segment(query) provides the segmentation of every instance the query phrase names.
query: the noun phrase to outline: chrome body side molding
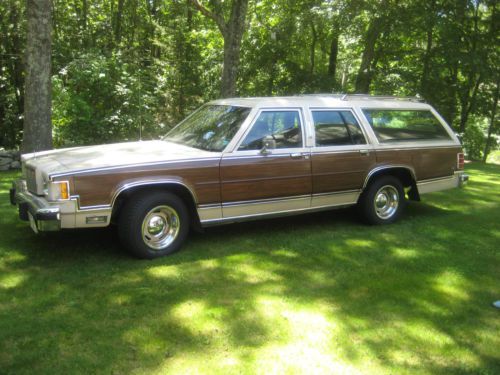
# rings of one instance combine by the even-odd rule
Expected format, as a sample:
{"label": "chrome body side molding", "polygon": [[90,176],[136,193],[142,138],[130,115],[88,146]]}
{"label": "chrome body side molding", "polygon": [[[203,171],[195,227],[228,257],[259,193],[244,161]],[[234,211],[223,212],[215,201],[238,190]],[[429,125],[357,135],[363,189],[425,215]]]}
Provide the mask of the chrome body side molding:
{"label": "chrome body side molding", "polygon": [[186,183],[176,179],[147,179],[145,180],[136,180],[124,183],[117,188],[112,197],[111,202],[111,207],[113,207],[119,195],[124,192],[132,188],[140,186],[163,185],[172,184],[180,186],[188,190],[196,206],[198,201],[195,193],[193,189],[189,187]]}
{"label": "chrome body side molding", "polygon": [[360,194],[358,190],[340,192],[289,197],[225,203],[221,205],[204,205],[198,207],[198,212],[201,224],[204,227],[226,223],[250,220],[261,218],[277,217],[344,207],[356,204]]}
{"label": "chrome body side molding", "polygon": [[311,198],[308,194],[304,196],[274,199],[267,199],[260,201],[236,202],[226,203],[222,205],[222,210],[223,218],[227,218],[244,217],[269,214],[279,212],[284,212],[293,211],[310,208]]}
{"label": "chrome body side molding", "polygon": [[353,190],[351,191],[345,191],[330,193],[320,194],[316,194],[312,196],[311,204],[311,208],[327,208],[339,206],[349,205],[356,204],[360,195],[361,191],[359,190]]}
{"label": "chrome body side molding", "polygon": [[56,178],[71,176],[90,173],[101,172],[114,171],[123,169],[151,167],[158,166],[174,164],[178,164],[189,163],[200,161],[220,161],[220,156],[208,156],[206,157],[188,158],[184,159],[168,160],[160,161],[129,164],[114,166],[103,167],[89,168],[82,169],[59,173],[56,172],[48,174],[48,178],[51,182]]}
{"label": "chrome body side molding", "polygon": [[201,223],[219,219],[222,218],[222,208],[221,204],[212,204],[210,205],[199,205],[197,208],[198,215]]}
{"label": "chrome body side molding", "polygon": [[386,164],[388,165],[384,165],[378,166],[372,169],[367,175],[363,184],[362,189],[363,191],[366,187],[371,177],[376,173],[383,170],[392,169],[405,169],[409,171],[414,181],[417,181],[416,174],[413,168],[407,165],[399,164]]}
{"label": "chrome body side molding", "polygon": [[92,211],[101,210],[112,209],[119,195],[129,189],[140,186],[146,186],[166,184],[172,184],[181,186],[189,191],[195,204],[197,203],[197,198],[195,193],[193,189],[186,184],[178,180],[172,179],[149,179],[145,180],[139,180],[126,183],[123,184],[118,187],[113,194],[110,205],[104,205],[82,206],[79,203],[79,195],[73,195],[70,199],[77,201],[77,206],[79,211]]}

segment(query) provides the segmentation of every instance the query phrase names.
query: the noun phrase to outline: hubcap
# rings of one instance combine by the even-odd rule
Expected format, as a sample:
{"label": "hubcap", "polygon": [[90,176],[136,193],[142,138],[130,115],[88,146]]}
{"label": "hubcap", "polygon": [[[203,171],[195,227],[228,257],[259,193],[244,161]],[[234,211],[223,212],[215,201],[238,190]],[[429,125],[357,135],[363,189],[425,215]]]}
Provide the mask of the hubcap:
{"label": "hubcap", "polygon": [[380,188],[375,195],[374,203],[375,211],[378,217],[385,220],[391,218],[396,212],[398,208],[399,202],[399,193],[395,186],[387,185]]}
{"label": "hubcap", "polygon": [[169,246],[176,238],[179,232],[180,226],[180,220],[176,211],[171,206],[157,206],[148,212],[145,217],[142,224],[142,237],[146,245],[155,250],[161,250]]}

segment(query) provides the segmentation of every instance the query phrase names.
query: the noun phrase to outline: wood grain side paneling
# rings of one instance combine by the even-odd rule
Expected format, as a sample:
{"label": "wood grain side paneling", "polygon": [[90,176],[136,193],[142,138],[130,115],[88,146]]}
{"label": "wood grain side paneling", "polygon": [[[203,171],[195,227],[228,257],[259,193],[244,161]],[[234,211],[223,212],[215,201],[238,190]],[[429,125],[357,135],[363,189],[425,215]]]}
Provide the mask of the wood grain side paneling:
{"label": "wood grain side paneling", "polygon": [[376,151],[378,165],[392,164],[399,165],[401,164],[413,167],[416,174],[417,180],[422,180],[449,176],[453,174],[456,168],[457,161],[457,153],[461,151],[461,146],[445,148],[410,149],[404,150],[382,150]]}
{"label": "wood grain side paneling", "polygon": [[268,156],[249,158],[240,158],[222,159],[221,164],[221,194],[222,202],[228,202],[293,196],[298,195],[311,194],[312,189],[311,174],[311,162],[309,158],[293,159],[289,156]]}
{"label": "wood grain side paneling", "polygon": [[375,155],[373,152],[368,155],[362,155],[357,151],[343,153],[330,153],[312,154],[313,193],[325,193],[361,189],[368,172],[375,164]]}
{"label": "wood grain side paneling", "polygon": [[457,168],[457,153],[461,152],[461,147],[457,147],[455,148],[437,148],[414,151],[413,156],[413,162],[418,180],[422,180],[442,177],[451,176]]}
{"label": "wood grain side paneling", "polygon": [[219,160],[204,161],[171,163],[165,165],[141,166],[91,172],[80,174],[74,176],[74,193],[80,196],[80,206],[106,205],[110,203],[115,191],[119,185],[128,180],[146,179],[172,179],[181,181],[193,190],[198,200],[198,204],[220,203],[219,164]]}

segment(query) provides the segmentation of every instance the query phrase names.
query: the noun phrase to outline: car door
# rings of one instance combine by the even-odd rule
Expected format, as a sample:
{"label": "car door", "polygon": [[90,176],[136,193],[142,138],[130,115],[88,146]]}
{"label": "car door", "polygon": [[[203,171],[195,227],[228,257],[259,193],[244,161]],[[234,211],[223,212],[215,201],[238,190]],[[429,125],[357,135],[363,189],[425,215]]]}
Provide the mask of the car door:
{"label": "car door", "polygon": [[352,110],[348,109],[311,108],[309,113],[314,129],[315,145],[312,149],[311,155],[312,165],[312,208],[344,205],[356,203],[368,172],[376,162],[376,157],[371,145],[368,144],[366,135]]}
{"label": "car door", "polygon": [[305,133],[303,114],[301,108],[281,108],[277,109],[263,109],[257,112],[253,122],[241,139],[234,151],[223,155],[220,166],[221,190],[222,209],[224,218],[249,216],[284,212],[309,208],[312,190],[310,153],[304,145]]}

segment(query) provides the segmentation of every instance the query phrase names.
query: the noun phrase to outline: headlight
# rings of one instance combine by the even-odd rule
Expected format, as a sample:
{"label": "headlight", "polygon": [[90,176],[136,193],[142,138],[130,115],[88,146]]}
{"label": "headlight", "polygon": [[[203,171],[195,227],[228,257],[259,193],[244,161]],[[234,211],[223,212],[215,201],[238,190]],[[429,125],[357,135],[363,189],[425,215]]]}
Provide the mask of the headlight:
{"label": "headlight", "polygon": [[69,181],[57,181],[55,182],[48,182],[46,192],[47,198],[49,201],[66,200],[70,199],[69,188]]}

